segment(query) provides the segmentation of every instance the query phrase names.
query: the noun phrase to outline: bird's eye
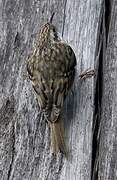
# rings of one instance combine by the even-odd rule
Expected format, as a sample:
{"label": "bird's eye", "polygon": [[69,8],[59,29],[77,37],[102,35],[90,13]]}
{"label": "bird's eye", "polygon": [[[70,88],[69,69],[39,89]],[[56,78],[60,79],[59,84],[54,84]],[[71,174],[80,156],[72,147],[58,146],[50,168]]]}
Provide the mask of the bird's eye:
{"label": "bird's eye", "polygon": [[56,32],[55,28],[53,28],[53,32]]}

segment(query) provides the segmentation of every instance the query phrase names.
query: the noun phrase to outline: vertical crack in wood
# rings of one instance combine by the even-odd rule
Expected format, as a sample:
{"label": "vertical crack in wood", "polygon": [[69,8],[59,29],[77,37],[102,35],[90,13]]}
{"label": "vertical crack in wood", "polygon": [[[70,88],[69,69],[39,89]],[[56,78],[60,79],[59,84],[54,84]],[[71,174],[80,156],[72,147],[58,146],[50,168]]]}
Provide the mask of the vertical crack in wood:
{"label": "vertical crack in wood", "polygon": [[106,30],[105,28],[106,32],[106,46],[107,44],[108,36],[110,21],[111,14],[112,2],[114,0],[110,1],[112,0],[105,0],[105,24]]}
{"label": "vertical crack in wood", "polygon": [[103,2],[102,11],[102,15],[100,16],[101,20],[101,25],[100,23],[98,38],[97,36],[98,42],[97,41],[98,48],[96,52],[97,56],[96,62],[97,74],[95,86],[96,86],[95,91],[95,98],[94,102],[95,106],[94,118],[93,125],[93,134],[92,151],[92,175],[91,179],[94,180],[98,180],[98,176],[99,160],[100,156],[99,153],[100,135],[100,129],[101,121],[100,123],[101,115],[102,100],[103,86],[103,61],[105,57],[106,52],[106,48],[108,36],[109,26],[110,22],[111,6],[110,0],[104,0]]}
{"label": "vertical crack in wood", "polygon": [[66,8],[67,0],[65,0],[64,7],[63,22],[62,31],[62,38],[64,33],[65,21],[66,15],[65,14]]}
{"label": "vertical crack in wood", "polygon": [[93,134],[92,151],[92,180],[97,179],[97,175],[98,169],[97,171],[98,159],[98,145],[99,141],[98,134],[99,130],[100,116],[101,99],[102,95],[102,91],[101,87],[102,79],[101,80],[102,76],[102,56],[103,50],[102,52],[103,46],[103,33],[102,26],[103,22],[104,6],[102,11],[102,13],[100,17],[101,19],[101,23],[99,28],[99,32],[98,36],[99,34],[97,45],[98,43],[97,56],[99,58],[95,59],[97,60],[96,64],[97,72],[96,77],[97,75],[96,80],[96,82],[95,87],[96,85],[95,92],[95,97],[94,101],[95,107],[94,117],[93,126]]}
{"label": "vertical crack in wood", "polygon": [[11,134],[12,138],[12,143],[11,147],[12,145],[11,155],[11,159],[9,168],[8,172],[8,176],[7,180],[10,180],[11,175],[13,166],[14,159],[15,149],[15,135],[14,124],[12,124],[12,136]]}

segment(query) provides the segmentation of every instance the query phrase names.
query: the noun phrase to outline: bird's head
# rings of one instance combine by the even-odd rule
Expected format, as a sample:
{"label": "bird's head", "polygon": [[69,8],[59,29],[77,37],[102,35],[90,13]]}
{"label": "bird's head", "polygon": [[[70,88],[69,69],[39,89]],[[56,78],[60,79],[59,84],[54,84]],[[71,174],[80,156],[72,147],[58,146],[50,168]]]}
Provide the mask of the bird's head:
{"label": "bird's head", "polygon": [[52,24],[48,22],[48,23],[45,24],[41,29],[39,35],[40,33],[40,38],[44,39],[45,37],[45,40],[55,41],[58,40],[58,33],[56,27]]}
{"label": "bird's head", "polygon": [[40,46],[45,45],[49,43],[54,43],[52,42],[59,41],[60,40],[60,36],[59,38],[58,33],[56,28],[52,23],[52,21],[54,14],[53,14],[50,19],[49,22],[48,22],[41,27],[38,38],[38,44],[39,42]]}

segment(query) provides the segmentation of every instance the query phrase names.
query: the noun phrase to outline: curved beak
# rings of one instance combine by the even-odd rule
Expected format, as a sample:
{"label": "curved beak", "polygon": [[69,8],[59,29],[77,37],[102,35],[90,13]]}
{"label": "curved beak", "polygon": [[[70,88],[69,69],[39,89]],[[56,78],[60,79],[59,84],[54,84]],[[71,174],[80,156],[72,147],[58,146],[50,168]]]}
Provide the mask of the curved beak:
{"label": "curved beak", "polygon": [[55,12],[53,12],[50,18],[49,22],[52,23],[53,18],[55,14]]}

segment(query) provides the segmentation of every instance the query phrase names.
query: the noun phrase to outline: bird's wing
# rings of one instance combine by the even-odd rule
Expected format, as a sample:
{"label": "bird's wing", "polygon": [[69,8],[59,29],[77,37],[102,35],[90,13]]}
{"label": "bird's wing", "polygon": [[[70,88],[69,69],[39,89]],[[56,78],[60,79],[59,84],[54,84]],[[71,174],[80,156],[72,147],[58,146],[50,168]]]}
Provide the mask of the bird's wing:
{"label": "bird's wing", "polygon": [[39,105],[41,110],[43,111],[44,110],[47,108],[48,94],[48,88],[46,83],[42,75],[39,71],[38,66],[37,57],[33,56],[32,56],[28,59],[27,64],[27,69],[29,77],[32,83],[32,85],[36,94],[36,95],[38,102]]}
{"label": "bird's wing", "polygon": [[[61,109],[63,106],[64,101],[72,85],[74,80],[75,74],[76,58],[74,53],[72,49],[69,45],[65,44],[64,44],[58,48],[62,48],[61,52],[63,51],[64,52],[63,56],[62,54],[60,54],[60,56],[58,64],[61,60],[61,68],[60,70],[57,71],[61,71],[59,72],[62,73],[61,76],[56,77],[54,80],[53,87],[53,105],[51,113],[51,121],[56,121],[59,116]],[[62,66],[66,66],[63,68],[62,68]],[[63,72],[62,71],[61,69],[62,69],[63,69]],[[60,65],[59,66],[60,68]]]}

